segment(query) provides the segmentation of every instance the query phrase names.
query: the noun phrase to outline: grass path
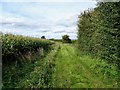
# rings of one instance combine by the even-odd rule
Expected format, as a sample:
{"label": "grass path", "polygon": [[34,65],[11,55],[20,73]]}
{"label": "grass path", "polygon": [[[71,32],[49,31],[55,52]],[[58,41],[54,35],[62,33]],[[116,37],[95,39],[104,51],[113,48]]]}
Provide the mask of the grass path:
{"label": "grass path", "polygon": [[[91,59],[88,56],[80,55],[76,52],[74,47],[70,45],[64,45],[66,44],[62,45],[64,44],[60,45],[60,49],[58,53],[57,54],[55,61],[55,66],[53,75],[52,79],[53,77],[52,84],[53,82],[53,87],[57,87],[74,88],[87,88],[85,87],[92,88],[97,88],[108,87],[113,87],[114,85],[112,86],[110,82],[110,85],[109,83],[105,84],[101,78],[100,78],[94,73],[93,72],[90,68],[88,64],[87,66],[87,62],[84,62]],[[89,64],[89,61],[88,62]]]}
{"label": "grass path", "polygon": [[100,60],[87,54],[80,52],[75,46],[68,44],[63,44],[57,43],[55,44],[54,44],[49,52],[42,58],[35,54],[35,57],[33,54],[33,60],[34,62],[14,64],[13,62],[13,64],[3,68],[4,74],[3,72],[4,78],[3,76],[4,83],[3,81],[4,87],[5,88],[14,88],[12,87],[21,88],[54,88],[52,87],[59,88],[104,88],[102,87],[109,88],[118,87],[119,78],[118,80],[116,77],[118,75],[117,71],[115,67],[108,64],[103,60],[103,61]]}

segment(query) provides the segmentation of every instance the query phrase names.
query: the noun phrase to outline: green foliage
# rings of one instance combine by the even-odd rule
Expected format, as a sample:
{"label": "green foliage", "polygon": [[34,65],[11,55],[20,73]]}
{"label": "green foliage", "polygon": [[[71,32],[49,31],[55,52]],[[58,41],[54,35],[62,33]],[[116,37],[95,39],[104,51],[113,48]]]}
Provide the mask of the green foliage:
{"label": "green foliage", "polygon": [[3,65],[3,89],[10,88],[45,88],[50,87],[51,83],[51,76],[53,72],[54,64],[55,63],[54,60],[55,57],[59,48],[59,45],[53,44],[49,50],[45,55],[45,57],[40,57],[39,53],[35,52],[37,53],[32,54],[31,59],[35,61],[33,62],[28,62],[28,59],[26,63],[24,62],[15,62],[5,65]]}
{"label": "green foliage", "polygon": [[71,43],[71,40],[68,35],[64,35],[63,37],[62,35],[62,39],[63,43]]}
{"label": "green foliage", "polygon": [[93,10],[90,10],[86,11],[79,16],[78,27],[78,40],[79,48],[80,48],[85,51],[87,51],[102,58],[107,60],[111,63],[112,63],[117,66],[120,67],[120,2],[110,2],[112,3],[107,2],[105,3],[99,2],[97,7]]}
{"label": "green foliage", "polygon": [[49,40],[57,42],[62,42],[62,39],[57,39],[51,38],[53,39],[49,39]]}
{"label": "green foliage", "polygon": [[21,53],[22,55],[29,52],[34,52],[38,50],[39,48],[43,48],[44,50],[48,50],[50,46],[52,43],[48,40],[42,40],[38,38],[34,38],[28,37],[19,36],[8,34],[4,34],[6,35],[2,35],[2,52],[3,62],[7,62],[6,61],[10,62],[11,59],[12,61],[15,60],[20,57]]}
{"label": "green foliage", "polygon": [[76,44],[76,41],[78,40],[71,40],[72,44]]}

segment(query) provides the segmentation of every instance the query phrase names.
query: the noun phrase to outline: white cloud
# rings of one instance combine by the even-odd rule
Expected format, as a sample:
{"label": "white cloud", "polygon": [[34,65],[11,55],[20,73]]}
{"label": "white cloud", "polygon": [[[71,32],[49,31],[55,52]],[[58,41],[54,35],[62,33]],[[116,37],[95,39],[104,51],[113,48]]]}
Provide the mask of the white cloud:
{"label": "white cloud", "polygon": [[8,13],[2,12],[0,15],[0,24],[2,22],[6,23],[4,22],[8,23],[7,22],[9,23],[18,22],[22,22],[29,21],[27,19],[21,16],[15,15]]}
{"label": "white cloud", "polygon": [[[0,27],[0,30],[1,31],[5,33],[10,33],[8,32],[15,34],[25,35],[37,37],[42,37],[40,36],[44,35],[48,38],[61,38],[62,35],[66,34],[70,35],[71,38],[76,38],[77,26],[77,18],[79,13],[84,10],[91,6],[91,8],[94,4],[92,3],[90,6],[85,3],[7,3],[7,6],[5,2],[3,5],[4,6],[3,9],[2,14],[0,14],[0,26],[1,26],[2,23],[2,27]],[[84,5],[84,6],[81,5],[85,4]]]}

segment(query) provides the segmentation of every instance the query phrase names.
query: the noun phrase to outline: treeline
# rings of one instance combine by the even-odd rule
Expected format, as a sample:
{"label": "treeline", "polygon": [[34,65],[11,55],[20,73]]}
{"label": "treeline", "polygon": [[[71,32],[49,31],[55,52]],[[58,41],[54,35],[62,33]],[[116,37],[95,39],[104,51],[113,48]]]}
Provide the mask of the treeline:
{"label": "treeline", "polygon": [[98,56],[109,61],[111,63],[112,63],[117,66],[120,67],[120,1],[118,2],[99,2],[97,3],[97,7],[93,9],[85,11],[79,15],[78,28],[78,45],[81,50],[90,52],[91,53],[96,56]]}
{"label": "treeline", "polygon": [[51,47],[49,46],[54,42],[48,41],[50,40],[45,40],[37,38],[27,37],[18,35],[6,34],[1,34],[0,40],[1,38],[2,42],[2,59],[4,63],[13,61],[19,59],[20,56],[28,53],[32,53],[32,52],[34,53],[39,51],[37,50],[43,49],[45,51],[49,51],[47,50]]}

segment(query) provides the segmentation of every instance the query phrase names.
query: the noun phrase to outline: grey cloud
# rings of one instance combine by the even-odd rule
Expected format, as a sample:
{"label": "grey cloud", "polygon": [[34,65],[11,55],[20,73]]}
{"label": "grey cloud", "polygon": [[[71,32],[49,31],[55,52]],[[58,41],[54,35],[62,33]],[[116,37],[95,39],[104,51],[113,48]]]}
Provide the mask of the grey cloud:
{"label": "grey cloud", "polygon": [[60,30],[62,31],[56,31],[52,33],[62,33],[66,31],[64,30]]}
{"label": "grey cloud", "polygon": [[11,22],[0,22],[1,25],[7,25],[11,24]]}
{"label": "grey cloud", "polygon": [[74,30],[73,31],[72,26],[70,30],[70,26],[68,30],[67,27],[65,30],[53,31],[53,33],[76,33],[76,30]]}
{"label": "grey cloud", "polygon": [[46,29],[38,29],[40,30],[35,31],[39,33],[40,32],[50,32],[50,30]]}
{"label": "grey cloud", "polygon": [[40,26],[36,25],[27,23],[21,22],[2,22],[1,24],[4,26],[8,26],[21,28],[38,28]]}
{"label": "grey cloud", "polygon": [[[27,22],[0,22],[0,26],[1,25],[4,27],[20,28],[27,29],[32,29],[36,30],[37,29],[38,31],[38,28],[40,32],[47,32],[47,29],[48,31],[51,27],[51,24],[46,24],[45,22],[41,23],[43,22],[39,23],[36,22],[36,23]],[[46,30],[43,30],[44,29]]]}

